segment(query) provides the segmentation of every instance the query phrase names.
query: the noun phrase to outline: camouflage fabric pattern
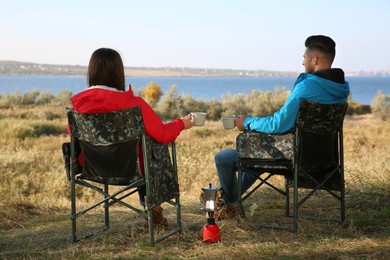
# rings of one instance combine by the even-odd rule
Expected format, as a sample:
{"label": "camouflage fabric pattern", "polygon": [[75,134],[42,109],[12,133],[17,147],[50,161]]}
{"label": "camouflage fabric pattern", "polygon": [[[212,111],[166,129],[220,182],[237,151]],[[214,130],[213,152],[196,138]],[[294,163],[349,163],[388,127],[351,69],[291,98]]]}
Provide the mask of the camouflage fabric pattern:
{"label": "camouflage fabric pattern", "polygon": [[[340,104],[328,105],[315,103],[307,100],[302,100],[296,122],[296,132],[283,135],[272,135],[248,131],[239,134],[236,139],[237,157],[241,159],[246,159],[246,165],[249,165],[256,169],[256,161],[251,165],[251,159],[270,160],[269,169],[277,169],[271,162],[279,163],[272,160],[294,160],[294,155],[297,135],[299,139],[299,151],[297,157],[298,173],[298,187],[311,188],[316,187],[316,183],[304,176],[308,174],[320,182],[325,179],[326,174],[335,170],[338,165],[337,133],[341,128],[345,114],[347,104]],[[343,184],[340,180],[340,172],[338,169],[336,174],[327,181],[324,186],[331,189],[340,190]],[[292,184],[292,175],[287,175],[289,184]],[[257,166],[266,170],[265,162]],[[308,154],[310,158],[304,158]],[[298,156],[305,154],[305,156]],[[315,161],[320,163],[313,163]]]}
{"label": "camouflage fabric pattern", "polygon": [[237,136],[236,141],[237,157],[243,159],[285,159],[289,160],[293,158],[294,154],[295,140],[295,134],[290,133],[283,135],[273,135],[250,131],[246,131],[241,133]]}
{"label": "camouflage fabric pattern", "polygon": [[[68,109],[68,120],[70,127],[71,136],[73,136],[77,139],[98,145],[108,145],[121,143],[130,140],[136,140],[141,138],[144,132],[144,126],[141,112],[139,107],[130,107],[122,110],[104,113],[85,114],[79,113],[72,109]],[[139,179],[141,176],[139,167],[135,167],[135,172],[128,176],[114,176],[106,177],[95,175],[86,175],[83,171],[78,178],[83,179],[88,179],[99,183],[103,183],[113,185],[125,185],[130,183],[135,180]],[[77,158],[73,159],[71,164],[74,165],[76,172],[80,172],[76,167],[80,167],[77,162]]]}
{"label": "camouflage fabric pattern", "polygon": [[331,105],[315,103],[308,100],[302,100],[301,103],[296,122],[296,127],[304,131],[319,134],[324,134],[335,133],[341,126],[343,122],[344,117],[347,106],[347,104],[335,104]]}
{"label": "camouflage fabric pattern", "polygon": [[[151,207],[171,199],[179,195],[179,186],[177,180],[177,171],[174,169],[168,147],[168,144],[161,144],[156,141],[145,133],[144,125],[141,113],[139,107],[131,107],[123,110],[105,113],[95,114],[81,114],[71,109],[68,110],[68,116],[71,134],[81,140],[101,145],[105,145],[113,144],[135,139],[140,139],[145,134],[147,146],[147,161],[149,165],[149,179],[145,181],[150,182],[151,194],[146,199],[146,207]],[[93,181],[115,185],[123,185],[135,180],[136,176],[130,176],[127,178],[106,177],[94,176]],[[77,165],[77,160],[73,160],[73,165]],[[81,174],[80,178],[84,178]],[[137,176],[142,176],[138,173]]]}
{"label": "camouflage fabric pattern", "polygon": [[[127,185],[134,181],[139,180],[141,175],[136,175],[129,177],[125,178],[121,177],[112,177],[106,178],[108,177],[95,176],[92,178],[87,178],[90,180],[100,183],[111,185]],[[82,179],[87,179],[82,175],[81,175],[77,178]]]}
{"label": "camouflage fabric pattern", "polygon": [[[321,183],[330,172],[334,171],[333,176],[326,182],[324,186],[333,190],[340,190],[344,184],[340,177],[339,165],[338,132],[341,128],[347,107],[347,104],[322,104],[316,103],[306,100],[302,100],[296,123],[297,133],[302,143],[300,150],[301,155],[298,159],[298,169],[299,187],[312,188],[316,187],[317,183],[304,176],[309,175]],[[320,144],[320,148],[316,147]]]}
{"label": "camouflage fabric pattern", "polygon": [[106,113],[86,114],[82,114],[70,109],[68,111],[68,118],[71,131],[71,135],[81,140],[93,143],[104,145],[111,144],[133,139],[139,139],[145,131],[142,116],[139,107],[133,107]]}
{"label": "camouflage fabric pattern", "polygon": [[169,151],[169,144],[163,144],[159,143],[149,136],[146,136],[147,148],[147,157],[149,168],[149,183],[152,191],[151,196],[147,196],[145,201],[147,208],[152,208],[157,205],[163,202],[171,199],[179,195],[179,186],[177,180],[177,171],[174,167],[172,163],[171,155]]}
{"label": "camouflage fabric pattern", "polygon": [[[66,142],[62,144],[62,149],[64,164],[67,177],[68,181],[72,180],[71,179],[71,162],[70,142]],[[73,164],[72,165],[76,168],[72,170],[77,174],[81,173],[81,166],[79,166],[76,160],[73,160]]]}

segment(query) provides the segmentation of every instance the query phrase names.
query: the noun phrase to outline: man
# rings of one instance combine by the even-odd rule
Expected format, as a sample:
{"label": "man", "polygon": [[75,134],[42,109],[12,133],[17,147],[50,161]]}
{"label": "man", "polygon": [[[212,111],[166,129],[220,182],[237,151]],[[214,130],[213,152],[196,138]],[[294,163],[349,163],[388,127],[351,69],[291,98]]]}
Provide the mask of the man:
{"label": "man", "polygon": [[[237,115],[236,120],[237,128],[242,131],[249,130],[271,134],[282,134],[288,131],[294,127],[300,104],[300,99],[307,99],[316,102],[326,104],[346,103],[349,92],[349,84],[344,79],[344,71],[338,68],[331,68],[335,55],[335,42],[329,37],[321,35],[315,35],[307,38],[305,42],[305,48],[303,64],[305,68],[305,73],[300,74],[295,83],[290,95],[281,109],[275,112],[272,116],[264,117],[248,117],[244,115]],[[217,153],[214,158],[222,192],[223,200],[224,204],[217,214],[220,219],[225,219],[234,218],[237,213],[237,161],[236,150],[230,149],[226,149]],[[253,174],[247,173],[242,173],[242,191],[243,193],[258,179]],[[245,217],[243,209],[241,217]]]}

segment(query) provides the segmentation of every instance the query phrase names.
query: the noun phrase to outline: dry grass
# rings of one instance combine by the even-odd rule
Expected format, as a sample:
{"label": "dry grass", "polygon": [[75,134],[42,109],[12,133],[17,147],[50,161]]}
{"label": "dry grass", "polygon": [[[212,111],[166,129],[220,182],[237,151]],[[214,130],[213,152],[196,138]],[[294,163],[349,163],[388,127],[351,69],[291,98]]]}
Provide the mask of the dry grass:
{"label": "dry grass", "polygon": [[[22,139],[11,135],[8,131],[15,128],[15,122],[25,118],[10,115],[31,113],[27,111],[11,112],[2,110],[2,114],[7,115],[1,125],[4,135],[0,133],[0,196],[0,259],[90,259],[243,259],[388,259],[390,255],[390,148],[390,122],[382,122],[369,115],[345,118],[345,148],[347,199],[347,221],[343,226],[329,221],[317,221],[301,220],[299,233],[266,229],[253,229],[244,222],[238,223],[234,220],[226,220],[218,222],[221,232],[222,242],[215,244],[202,243],[200,238],[201,230],[206,221],[204,214],[199,210],[202,206],[198,200],[201,188],[209,183],[218,184],[213,158],[216,152],[224,148],[234,148],[237,130],[224,131],[220,122],[207,122],[205,127],[196,128],[183,132],[177,141],[177,147],[182,206],[183,233],[164,241],[153,248],[148,246],[148,237],[141,218],[119,206],[114,208],[111,218],[111,227],[109,231],[76,244],[70,244],[69,187],[63,167],[60,145],[69,139],[64,135],[29,137]],[[248,221],[259,221],[287,223],[291,220],[283,218],[283,199],[266,189],[254,194],[244,205]],[[306,210],[311,211],[326,206],[324,212],[331,211],[333,206],[325,199],[314,199]],[[98,210],[83,220],[86,226],[102,220],[102,215]],[[33,118],[43,123],[66,124],[65,118],[45,119],[40,115]],[[164,204],[165,214],[172,223],[174,217],[172,208]],[[95,198],[92,193],[78,191],[85,201]],[[137,201],[136,195],[132,200]]]}

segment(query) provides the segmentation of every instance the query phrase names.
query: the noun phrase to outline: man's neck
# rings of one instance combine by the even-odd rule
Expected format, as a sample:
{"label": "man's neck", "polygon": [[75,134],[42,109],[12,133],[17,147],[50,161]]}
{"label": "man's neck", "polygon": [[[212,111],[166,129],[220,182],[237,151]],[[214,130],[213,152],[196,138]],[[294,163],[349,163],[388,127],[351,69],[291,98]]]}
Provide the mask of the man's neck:
{"label": "man's neck", "polygon": [[319,64],[315,66],[314,71],[314,72],[320,70],[322,70],[331,69],[331,65],[327,64]]}

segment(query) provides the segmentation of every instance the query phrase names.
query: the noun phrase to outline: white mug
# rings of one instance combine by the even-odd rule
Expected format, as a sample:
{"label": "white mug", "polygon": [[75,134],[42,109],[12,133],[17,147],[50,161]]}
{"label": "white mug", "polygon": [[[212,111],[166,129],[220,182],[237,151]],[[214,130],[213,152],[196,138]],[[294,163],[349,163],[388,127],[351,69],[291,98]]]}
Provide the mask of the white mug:
{"label": "white mug", "polygon": [[225,116],[221,118],[223,125],[224,129],[227,130],[232,129],[236,126],[235,121],[236,116],[234,115],[227,115],[229,116]]}
{"label": "white mug", "polygon": [[207,113],[203,112],[191,112],[190,114],[192,118],[193,125],[196,126],[203,126],[205,123],[205,121]]}

